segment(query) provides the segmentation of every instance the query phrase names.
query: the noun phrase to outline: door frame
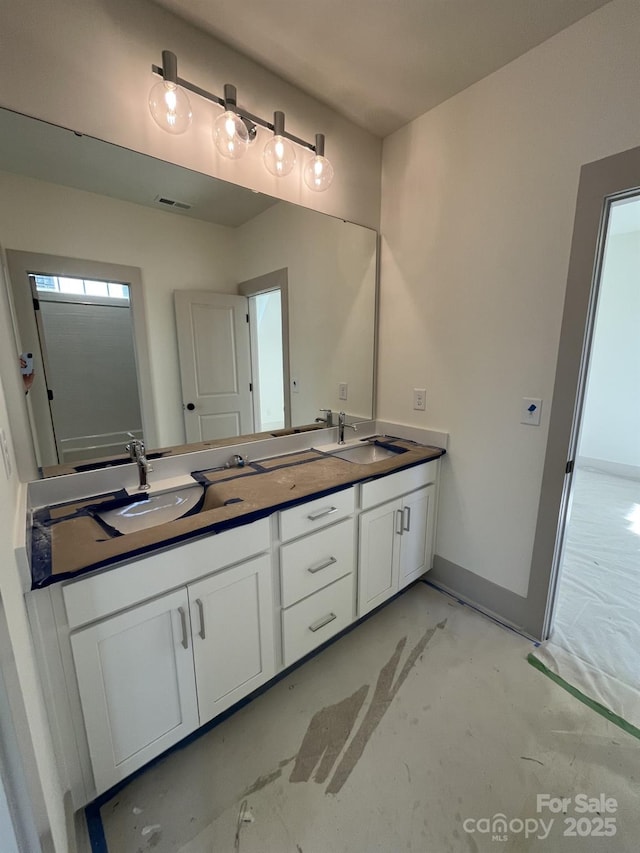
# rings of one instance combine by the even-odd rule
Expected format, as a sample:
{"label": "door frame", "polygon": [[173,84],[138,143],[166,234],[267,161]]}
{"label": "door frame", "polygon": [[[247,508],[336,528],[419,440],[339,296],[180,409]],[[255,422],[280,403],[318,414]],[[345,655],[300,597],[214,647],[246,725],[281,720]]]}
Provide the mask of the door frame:
{"label": "door frame", "polygon": [[531,566],[526,618],[524,627],[537,637],[547,639],[551,630],[562,546],[566,525],[574,459],[586,385],[586,373],[592,340],[600,276],[611,203],[638,194],[640,190],[640,146],[586,165],[581,168],[553,396]]}
{"label": "door frame", "polygon": [[[288,281],[288,268],[282,268],[250,279],[238,284],[238,293],[248,298],[254,296],[274,290],[279,290],[281,294],[282,351],[283,362],[282,366],[284,398],[284,428],[291,428],[291,397],[290,374],[289,337]],[[253,339],[253,330],[250,329],[250,335]],[[253,351],[252,353],[252,370],[253,368]],[[255,382],[255,375],[252,380]]]}
{"label": "door frame", "polygon": [[[34,314],[29,274],[40,274],[87,278],[125,284],[129,287],[134,337],[134,344],[143,433],[147,447],[158,447],[156,421],[153,400],[145,305],[143,295],[142,277],[140,268],[105,262],[8,249],[6,255],[12,301],[12,314],[14,318],[14,333],[19,347],[23,337],[38,342],[37,326]],[[29,406],[39,407],[41,414],[50,410],[44,383],[35,383],[27,402]],[[40,443],[31,416],[29,420],[37,455],[41,457]],[[53,429],[49,441],[54,442]],[[37,464],[42,464],[40,457]]]}

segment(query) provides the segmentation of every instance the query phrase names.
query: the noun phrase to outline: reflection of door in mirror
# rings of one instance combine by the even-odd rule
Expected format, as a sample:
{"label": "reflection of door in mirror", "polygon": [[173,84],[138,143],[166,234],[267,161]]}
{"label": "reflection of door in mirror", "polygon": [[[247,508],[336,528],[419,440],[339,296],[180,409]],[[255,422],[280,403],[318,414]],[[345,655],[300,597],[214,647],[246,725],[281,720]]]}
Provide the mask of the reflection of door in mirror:
{"label": "reflection of door in mirror", "polygon": [[34,424],[39,447],[55,444],[57,462],[62,464],[121,452],[129,434],[142,438],[142,424],[136,370],[129,290],[126,284],[41,274],[30,276],[41,363],[43,379],[46,387],[49,417],[34,417]]}
{"label": "reflection of door in mirror", "polygon": [[174,295],[186,438],[189,443],[240,435],[253,432],[250,349],[246,298],[240,296],[210,292],[176,291]]}
{"label": "reflection of door in mirror", "polygon": [[252,293],[251,297],[203,291],[176,291],[174,295],[186,439],[190,443],[277,429],[285,427],[281,290],[276,288],[269,292]]}
{"label": "reflection of door in mirror", "polygon": [[6,250],[18,345],[20,350],[34,352],[35,381],[26,399],[38,465],[45,467],[59,464],[74,465],[82,460],[122,455],[130,433],[145,439],[151,447],[155,437],[149,403],[142,381],[148,373],[144,311],[139,272],[136,268],[82,259]]}

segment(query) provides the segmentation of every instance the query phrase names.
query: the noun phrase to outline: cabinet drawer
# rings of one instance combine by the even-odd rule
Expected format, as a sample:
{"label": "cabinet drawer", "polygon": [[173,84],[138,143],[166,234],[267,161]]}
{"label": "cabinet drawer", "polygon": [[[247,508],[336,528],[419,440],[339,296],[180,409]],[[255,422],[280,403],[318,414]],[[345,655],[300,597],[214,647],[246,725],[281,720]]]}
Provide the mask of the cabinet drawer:
{"label": "cabinet drawer", "polygon": [[284,665],[288,666],[351,624],[353,620],[353,577],[348,575],[296,604],[283,612],[283,647]]}
{"label": "cabinet drawer", "polygon": [[280,564],[282,600],[283,607],[287,607],[353,571],[354,565],[354,520],[350,518],[303,538],[282,546]]}
{"label": "cabinet drawer", "polygon": [[362,484],[361,489],[361,505],[363,509],[372,507],[427,485],[436,481],[438,472],[439,458],[431,461]]}
{"label": "cabinet drawer", "polygon": [[280,538],[284,542],[304,534],[309,533],[333,523],[353,513],[354,509],[354,489],[350,488],[342,491],[333,493],[325,497],[310,501],[287,510],[282,511],[279,515],[280,529]]}

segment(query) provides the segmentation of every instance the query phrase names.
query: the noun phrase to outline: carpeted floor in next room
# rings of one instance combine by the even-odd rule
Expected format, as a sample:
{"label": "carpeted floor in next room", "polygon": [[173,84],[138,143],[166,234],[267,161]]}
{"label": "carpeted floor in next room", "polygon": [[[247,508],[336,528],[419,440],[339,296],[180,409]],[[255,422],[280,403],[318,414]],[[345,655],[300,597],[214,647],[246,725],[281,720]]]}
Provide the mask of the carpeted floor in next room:
{"label": "carpeted floor in next room", "polygon": [[[640,836],[639,787],[640,742],[591,711],[526,662],[532,643],[421,582],[378,613],[201,738],[167,756],[102,806],[101,813],[109,853],[371,853],[474,851],[610,851],[614,853],[635,850]],[[538,795],[571,799],[562,814],[538,805]],[[597,811],[583,812],[578,794],[597,799],[603,793],[617,804],[586,801]],[[505,825],[491,819],[500,814],[508,821]]]}

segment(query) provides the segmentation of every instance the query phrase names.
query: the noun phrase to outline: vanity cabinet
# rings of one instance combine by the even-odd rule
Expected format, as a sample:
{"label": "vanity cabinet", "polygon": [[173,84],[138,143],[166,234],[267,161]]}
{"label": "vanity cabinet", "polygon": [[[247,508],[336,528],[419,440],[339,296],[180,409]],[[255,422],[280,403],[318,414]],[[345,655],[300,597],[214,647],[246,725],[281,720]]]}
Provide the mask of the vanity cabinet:
{"label": "vanity cabinet", "polygon": [[[242,698],[274,675],[273,601],[271,556],[269,552],[221,570],[151,600],[137,604],[72,632],[70,640],[96,789],[100,794]],[[180,576],[177,558],[202,556],[224,542],[226,533],[127,566],[132,577],[155,568],[162,579],[163,559],[173,558],[175,577]],[[92,581],[110,584],[109,572],[86,580],[83,617],[75,597],[78,590],[67,589],[71,620],[90,617]],[[249,535],[236,557],[251,549]],[[199,572],[206,570],[206,562],[200,564]],[[139,576],[133,588],[143,583]]]}
{"label": "vanity cabinet", "polygon": [[282,612],[282,645],[284,666],[288,666],[348,626],[354,620],[354,573],[356,548],[354,515],[355,507],[355,489],[351,488],[331,495],[327,498],[309,502],[279,514],[279,526],[282,544],[280,548],[280,581]]}
{"label": "vanity cabinet", "polygon": [[431,568],[438,461],[433,460],[300,503],[248,524],[192,540],[90,575],[65,581],[33,594],[32,609],[56,733],[56,749],[61,765],[69,768],[68,779],[75,808],[81,807],[134,772],[345,629]]}
{"label": "vanity cabinet", "polygon": [[[361,486],[363,511],[359,518],[358,599],[358,616],[364,616],[431,568],[435,517],[435,486],[438,460]],[[402,493],[411,488],[415,491]]]}

